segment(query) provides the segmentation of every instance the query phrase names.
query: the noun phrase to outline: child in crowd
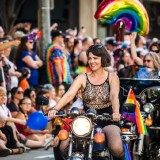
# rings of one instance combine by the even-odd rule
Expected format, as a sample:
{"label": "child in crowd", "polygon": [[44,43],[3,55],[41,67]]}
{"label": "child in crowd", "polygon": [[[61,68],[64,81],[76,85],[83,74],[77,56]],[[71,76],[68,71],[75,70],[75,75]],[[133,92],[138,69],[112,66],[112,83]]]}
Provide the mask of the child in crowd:
{"label": "child in crowd", "polygon": [[[27,138],[34,141],[45,142],[45,141],[50,144],[47,145],[51,145],[51,143],[53,139],[51,135],[50,133],[49,135],[49,131],[45,129],[46,130],[34,130],[27,127],[29,126],[25,125],[16,124],[16,126],[19,132],[25,136]],[[27,121],[32,105],[30,98],[26,97],[22,98],[24,99],[21,99],[19,103],[20,111],[17,116],[16,118],[20,119],[24,121]]]}
{"label": "child in crowd", "polygon": [[22,74],[20,78],[19,79],[19,85],[24,91],[28,88],[30,87],[27,79],[29,79],[30,75],[30,69],[26,67],[24,67],[20,69],[20,73]]}

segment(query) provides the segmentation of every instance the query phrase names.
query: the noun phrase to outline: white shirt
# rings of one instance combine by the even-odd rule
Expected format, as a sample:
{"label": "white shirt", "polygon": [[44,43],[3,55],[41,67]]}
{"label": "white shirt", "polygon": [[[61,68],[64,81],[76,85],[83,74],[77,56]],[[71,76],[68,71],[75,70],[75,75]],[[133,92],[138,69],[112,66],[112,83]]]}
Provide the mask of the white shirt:
{"label": "white shirt", "polygon": [[83,109],[84,107],[83,102],[81,98],[77,98],[77,100],[72,104],[71,108],[76,107],[80,109]]}
{"label": "white shirt", "polygon": [[6,104],[5,106],[4,104],[0,106],[0,119],[5,120],[6,122],[7,117],[12,117],[10,112],[8,108],[7,109]]}

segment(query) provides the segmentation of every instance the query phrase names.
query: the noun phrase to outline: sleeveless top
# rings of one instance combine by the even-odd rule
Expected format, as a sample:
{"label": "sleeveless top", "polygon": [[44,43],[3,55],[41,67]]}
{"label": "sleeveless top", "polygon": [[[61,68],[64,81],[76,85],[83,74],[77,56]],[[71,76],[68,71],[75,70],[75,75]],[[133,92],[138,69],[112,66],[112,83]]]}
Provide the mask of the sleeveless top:
{"label": "sleeveless top", "polygon": [[110,96],[110,91],[109,78],[109,74],[108,72],[108,76],[104,83],[103,83],[99,85],[93,85],[89,80],[87,74],[86,75],[86,86],[83,92],[82,91],[82,96],[84,107],[98,109],[102,109],[108,107],[112,106],[111,105]]}

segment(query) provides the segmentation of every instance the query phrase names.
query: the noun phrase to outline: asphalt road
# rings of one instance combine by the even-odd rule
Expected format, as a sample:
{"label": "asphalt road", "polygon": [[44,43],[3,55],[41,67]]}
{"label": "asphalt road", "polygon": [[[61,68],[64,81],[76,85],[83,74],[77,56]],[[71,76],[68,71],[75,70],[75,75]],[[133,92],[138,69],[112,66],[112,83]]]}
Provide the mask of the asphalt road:
{"label": "asphalt road", "polygon": [[51,148],[47,149],[49,150],[45,150],[42,148],[40,149],[33,149],[27,153],[18,154],[14,155],[10,155],[6,157],[0,157],[0,160],[54,160],[53,151],[53,149]]}

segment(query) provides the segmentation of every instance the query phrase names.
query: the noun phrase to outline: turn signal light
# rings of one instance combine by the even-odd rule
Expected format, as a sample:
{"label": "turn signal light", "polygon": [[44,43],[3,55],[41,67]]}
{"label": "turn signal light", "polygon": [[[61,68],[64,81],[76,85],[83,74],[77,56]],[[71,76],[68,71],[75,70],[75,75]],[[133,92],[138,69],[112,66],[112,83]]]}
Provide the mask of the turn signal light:
{"label": "turn signal light", "polygon": [[127,128],[123,128],[122,127],[121,132],[129,132],[129,129]]}
{"label": "turn signal light", "polygon": [[103,143],[105,141],[105,137],[104,133],[99,132],[95,134],[94,137],[94,141],[99,144]]}
{"label": "turn signal light", "polygon": [[62,120],[59,118],[55,118],[54,123],[56,125],[62,125]]}
{"label": "turn signal light", "polygon": [[69,135],[67,131],[64,129],[63,129],[59,131],[58,136],[61,141],[63,141],[67,139]]}
{"label": "turn signal light", "polygon": [[148,127],[152,125],[153,121],[151,120],[153,119],[147,118],[145,120],[146,127],[147,125]]}

